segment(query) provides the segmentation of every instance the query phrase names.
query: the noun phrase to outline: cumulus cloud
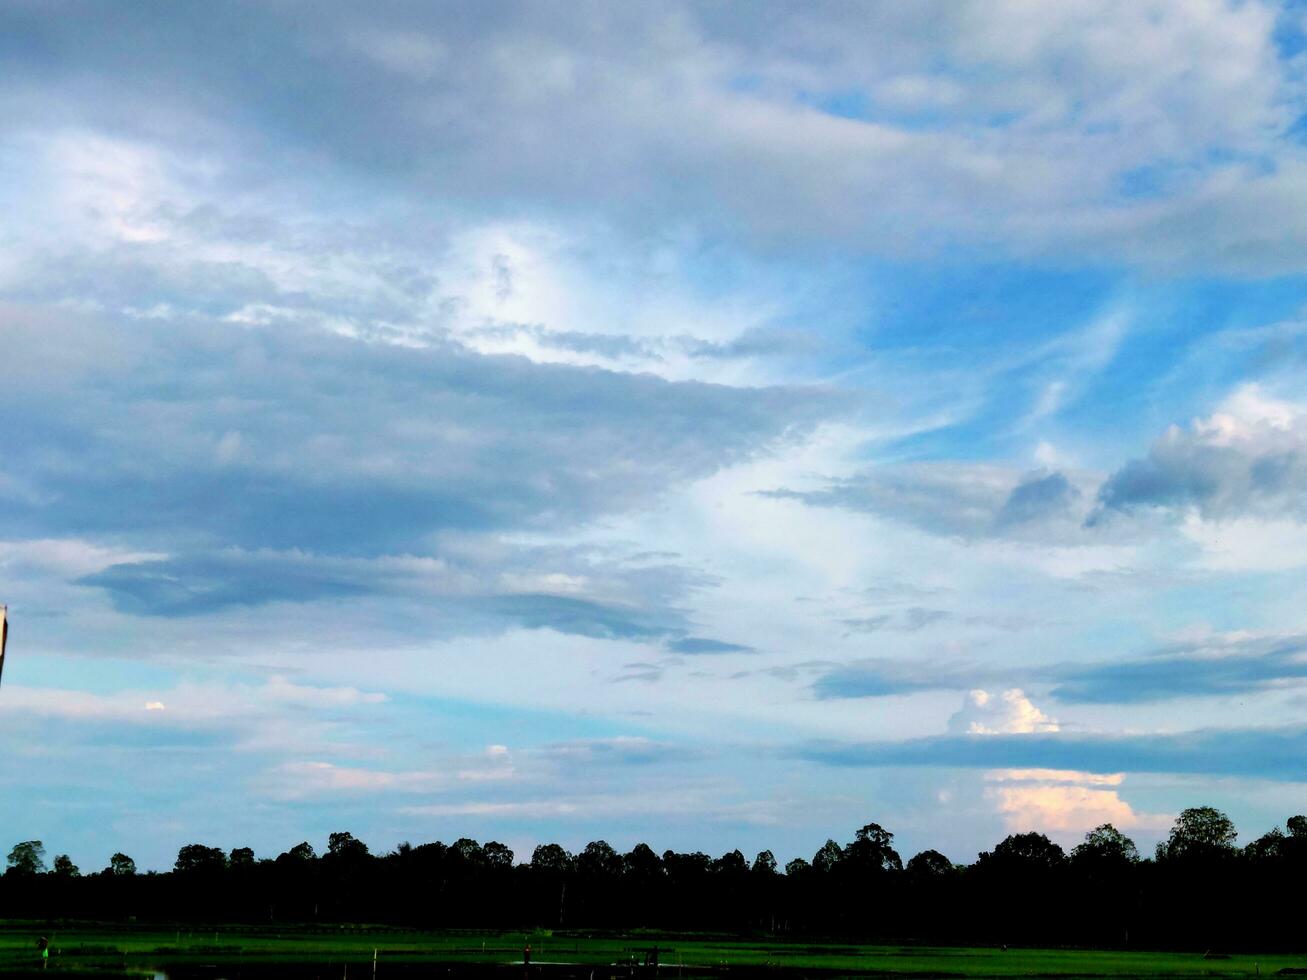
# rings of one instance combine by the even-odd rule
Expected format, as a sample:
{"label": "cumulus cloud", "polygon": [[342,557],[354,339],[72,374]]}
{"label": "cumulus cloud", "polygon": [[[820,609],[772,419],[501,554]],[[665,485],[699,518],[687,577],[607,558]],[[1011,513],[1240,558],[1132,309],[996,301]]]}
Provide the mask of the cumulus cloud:
{"label": "cumulus cloud", "polygon": [[1276,522],[1303,523],[1307,515],[1307,408],[1296,402],[1272,397],[1253,383],[1240,386],[1208,417],[1195,419],[1188,427],[1172,426],[1142,458],[1131,460],[1104,478],[1057,470],[1024,473],[990,464],[935,462],[882,465],[813,490],[776,489],[769,494],[814,505],[866,512],[914,525],[931,533],[971,539],[993,537],[1053,545],[1093,544],[1145,537],[1153,532],[1140,521],[1151,513],[1179,517],[1183,532],[1212,552],[1215,565],[1264,567],[1273,558],[1251,559],[1247,549],[1211,540],[1201,521],[1229,522],[1239,538],[1265,539],[1258,529]]}
{"label": "cumulus cloud", "polygon": [[949,732],[986,735],[1059,731],[1059,725],[1036,707],[1020,688],[1010,688],[996,695],[982,689],[974,689],[967,695],[962,708],[948,719]]}
{"label": "cumulus cloud", "polygon": [[989,785],[986,794],[1003,818],[1008,832],[1041,831],[1068,841],[1102,824],[1109,823],[1121,830],[1161,830],[1171,824],[1170,815],[1139,813],[1119,794],[1124,775],[1058,770],[1012,770],[994,770],[984,775]]}
{"label": "cumulus cloud", "polygon": [[1091,523],[1107,520],[1113,513],[1151,508],[1179,512],[1193,509],[1206,520],[1221,520],[1252,515],[1265,518],[1287,517],[1301,522],[1307,515],[1307,409],[1296,403],[1270,398],[1256,385],[1241,386],[1212,416],[1194,420],[1188,427],[1172,426],[1141,459],[1132,460],[1109,477],[1098,492],[1099,507],[1090,518]]}

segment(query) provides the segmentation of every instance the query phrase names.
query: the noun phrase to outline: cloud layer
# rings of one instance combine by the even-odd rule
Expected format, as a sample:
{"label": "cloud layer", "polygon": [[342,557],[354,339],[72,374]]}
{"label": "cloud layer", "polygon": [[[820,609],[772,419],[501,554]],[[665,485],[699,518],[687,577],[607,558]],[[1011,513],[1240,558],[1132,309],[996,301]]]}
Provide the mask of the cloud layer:
{"label": "cloud layer", "polygon": [[929,2],[905,5],[669,2],[658,6],[290,3],[153,8],[73,2],[0,10],[0,350],[1,599],[11,607],[0,824],[94,864],[124,846],[157,867],[194,838],[257,846],[263,854],[347,826],[381,849],[401,839],[496,835],[524,853],[542,839],[804,854],[874,817],[912,847],[970,856],[1010,830],[1044,829],[1069,842],[1087,823],[1110,820],[1146,836],[1193,803],[1228,806],[1242,825],[1269,824],[1302,807],[1303,566],[1307,563],[1307,297],[1302,10],[1261,2]]}

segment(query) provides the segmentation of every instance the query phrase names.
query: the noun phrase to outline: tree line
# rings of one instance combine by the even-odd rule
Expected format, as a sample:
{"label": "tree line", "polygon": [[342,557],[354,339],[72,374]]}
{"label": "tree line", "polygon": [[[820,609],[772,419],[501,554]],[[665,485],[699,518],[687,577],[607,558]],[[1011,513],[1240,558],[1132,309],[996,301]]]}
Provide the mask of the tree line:
{"label": "tree line", "polygon": [[116,852],[105,869],[84,875],[66,855],[57,855],[47,871],[43,842],[27,840],[12,847],[0,886],[0,915],[19,919],[70,918],[246,922],[379,922],[437,928],[616,930],[634,928],[976,944],[1049,943],[1125,947],[1276,950],[1304,946],[1300,900],[1307,873],[1307,817],[1299,815],[1240,849],[1229,816],[1209,806],[1184,810],[1151,857],[1141,857],[1134,842],[1109,824],[1097,827],[1069,852],[1039,832],[1010,835],[968,865],[955,864],[938,851],[926,850],[903,862],[889,830],[869,822],[845,845],[829,839],[809,860],[795,859],[781,868],[769,850],[749,860],[737,849],[715,858],[701,852],[659,854],[642,842],[623,854],[600,839],[574,854],[557,844],[540,844],[525,863],[498,841],[404,844],[378,855],[347,831],[331,834],[323,855],[306,841],[273,858],[258,859],[248,846],[226,851],[198,843],[181,847],[172,871],[139,873],[129,855]]}

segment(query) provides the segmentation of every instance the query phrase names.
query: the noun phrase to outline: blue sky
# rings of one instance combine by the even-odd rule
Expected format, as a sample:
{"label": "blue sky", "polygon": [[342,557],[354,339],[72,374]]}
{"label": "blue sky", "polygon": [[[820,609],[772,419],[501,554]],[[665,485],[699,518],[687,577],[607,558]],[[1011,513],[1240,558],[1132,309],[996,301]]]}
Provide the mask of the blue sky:
{"label": "blue sky", "polygon": [[1248,2],[745,4],[113,4],[0,4],[0,339],[3,343],[0,592],[13,620],[0,709],[0,830],[99,868],[119,848],[160,869],[192,840],[268,854],[347,828],[383,851],[402,840],[502,839],[524,857],[541,841],[805,855],[873,820],[894,830],[905,853],[933,846],[962,861],[1011,832],[1038,829],[1067,844],[1109,820],[1148,847],[1186,805],[1218,805],[1251,837],[1307,807],[1307,373],[1307,156],[1303,5]]}

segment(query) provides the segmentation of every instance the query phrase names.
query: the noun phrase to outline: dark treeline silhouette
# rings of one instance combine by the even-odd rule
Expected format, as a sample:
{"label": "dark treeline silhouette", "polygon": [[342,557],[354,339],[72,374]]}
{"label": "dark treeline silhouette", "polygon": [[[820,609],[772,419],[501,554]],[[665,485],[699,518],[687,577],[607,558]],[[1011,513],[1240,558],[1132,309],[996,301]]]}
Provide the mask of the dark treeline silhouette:
{"label": "dark treeline silhouette", "polygon": [[1108,824],[1097,828],[1068,853],[1039,832],[1011,835],[964,867],[929,849],[904,862],[893,846],[893,834],[872,822],[843,845],[828,840],[809,861],[796,858],[782,869],[768,850],[749,861],[738,849],[720,856],[656,851],[642,843],[623,854],[599,840],[573,855],[557,844],[540,845],[524,864],[503,844],[462,839],[453,843],[403,844],[380,856],[349,833],[333,833],[322,856],[305,841],[273,859],[257,859],[249,847],[230,851],[195,843],[181,848],[172,872],[140,874],[129,856],[115,853],[105,870],[85,875],[63,854],[47,870],[41,841],[16,844],[0,884],[0,915],[7,917],[156,921],[289,922],[379,922],[437,928],[653,929],[981,944],[1067,944],[1117,947],[1284,950],[1306,946],[1300,902],[1307,886],[1307,816],[1293,816],[1285,825],[1238,849],[1234,824],[1218,809],[1185,809],[1152,858],[1142,859],[1132,841]]}

